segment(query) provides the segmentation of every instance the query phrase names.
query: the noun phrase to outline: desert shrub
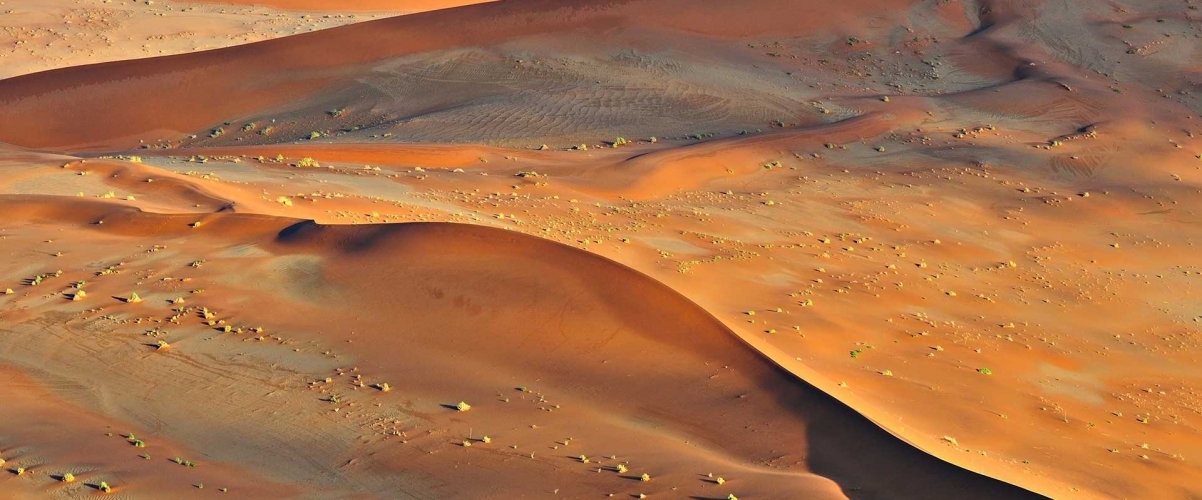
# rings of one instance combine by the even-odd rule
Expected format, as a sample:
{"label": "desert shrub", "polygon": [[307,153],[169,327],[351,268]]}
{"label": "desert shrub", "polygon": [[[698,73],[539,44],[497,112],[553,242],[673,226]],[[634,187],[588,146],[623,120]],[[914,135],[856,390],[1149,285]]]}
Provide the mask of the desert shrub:
{"label": "desert shrub", "polygon": [[306,168],[315,168],[321,166],[316,160],[311,157],[304,157],[297,161],[295,167]]}

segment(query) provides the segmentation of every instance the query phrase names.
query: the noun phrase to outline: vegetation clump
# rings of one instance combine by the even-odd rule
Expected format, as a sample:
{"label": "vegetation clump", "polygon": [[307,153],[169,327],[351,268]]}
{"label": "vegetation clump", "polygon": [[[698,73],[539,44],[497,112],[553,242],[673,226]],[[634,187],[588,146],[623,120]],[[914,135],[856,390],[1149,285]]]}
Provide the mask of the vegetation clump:
{"label": "vegetation clump", "polygon": [[62,479],[63,482],[72,482],[76,479],[72,473],[68,472],[68,473],[63,474]]}
{"label": "vegetation clump", "polygon": [[298,162],[294,165],[299,168],[315,168],[320,166],[316,160],[311,157],[304,157],[297,161]]}
{"label": "vegetation clump", "polygon": [[470,405],[463,401],[461,401],[454,407],[458,410],[456,411],[465,412],[471,409]]}

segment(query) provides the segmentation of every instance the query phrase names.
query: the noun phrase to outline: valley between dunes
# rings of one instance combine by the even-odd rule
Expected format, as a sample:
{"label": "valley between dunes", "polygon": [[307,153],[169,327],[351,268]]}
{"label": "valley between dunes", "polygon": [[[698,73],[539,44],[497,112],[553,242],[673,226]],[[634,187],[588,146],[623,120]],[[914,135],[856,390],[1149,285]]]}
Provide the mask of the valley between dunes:
{"label": "valley between dunes", "polygon": [[[504,0],[488,2],[261,2],[121,5],[124,37],[90,61],[71,42],[24,53],[0,85],[0,374],[0,496],[7,498],[553,498],[833,499],[1200,498],[1202,478],[1202,264],[1201,15],[1191,1],[1116,2],[849,0],[836,5],[788,0]],[[190,30],[158,41],[145,30],[161,6]]]}

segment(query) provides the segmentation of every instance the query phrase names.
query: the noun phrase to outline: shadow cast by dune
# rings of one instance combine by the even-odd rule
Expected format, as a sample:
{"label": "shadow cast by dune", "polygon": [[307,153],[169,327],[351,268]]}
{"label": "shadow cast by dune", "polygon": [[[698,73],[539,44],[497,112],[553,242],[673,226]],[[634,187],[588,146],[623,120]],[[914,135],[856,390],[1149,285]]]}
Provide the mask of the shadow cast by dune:
{"label": "shadow cast by dune", "polygon": [[[507,366],[518,366],[540,379],[540,385],[604,395],[668,425],[679,421],[736,457],[757,461],[803,449],[808,470],[837,482],[852,499],[1006,498],[1043,498],[1031,492],[945,463],[896,438],[840,402],[793,375],[739,339],[716,318],[670,288],[645,275],[597,255],[527,235],[480,226],[440,223],[391,224],[368,227],[326,226],[303,221],[279,231],[276,242],[282,251],[327,251],[336,256],[324,270],[332,279],[349,272],[365,291],[389,285],[393,293],[360,297],[363,306],[392,311],[404,317],[421,318],[406,341],[408,347],[453,345],[457,355]],[[594,371],[569,353],[595,348],[605,329],[592,324],[598,321],[621,321],[626,362],[661,368],[640,370],[640,386],[625,385]],[[573,337],[545,330],[508,310],[532,300],[552,310],[576,310],[585,296],[596,318],[581,317],[588,330],[573,330]],[[693,386],[681,375],[704,366],[724,366],[733,376],[735,398],[721,397]],[[497,309],[489,323],[475,324],[445,309],[448,296]],[[551,356],[528,353],[505,342],[514,328],[530,339],[561,344],[566,354]],[[773,438],[745,431],[742,420],[771,422]],[[714,407],[714,412],[686,415],[687,408]],[[375,266],[380,272],[362,274],[363,265]],[[638,474],[619,476],[628,481],[642,481]],[[668,404],[661,395],[672,394],[676,405]],[[456,411],[456,405],[443,403],[442,408]],[[580,289],[566,289],[564,283],[573,283]],[[421,336],[425,330],[445,333]]]}

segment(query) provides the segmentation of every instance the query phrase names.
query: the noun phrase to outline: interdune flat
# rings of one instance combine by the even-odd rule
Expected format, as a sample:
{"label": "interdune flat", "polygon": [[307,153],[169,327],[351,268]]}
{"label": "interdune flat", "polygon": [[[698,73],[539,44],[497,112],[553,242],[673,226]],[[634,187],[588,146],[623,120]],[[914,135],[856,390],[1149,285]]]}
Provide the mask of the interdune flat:
{"label": "interdune flat", "polygon": [[[46,30],[13,31],[15,65],[0,86],[0,376],[0,498],[72,498],[111,493],[114,498],[454,498],[941,499],[945,498],[1184,499],[1202,497],[1202,399],[1199,230],[1202,196],[1197,8],[1188,2],[983,2],[719,0],[320,2],[57,4],[10,0],[4,7],[30,21],[41,6]],[[90,61],[88,36],[114,43]],[[154,24],[155,11],[187,26]]]}

